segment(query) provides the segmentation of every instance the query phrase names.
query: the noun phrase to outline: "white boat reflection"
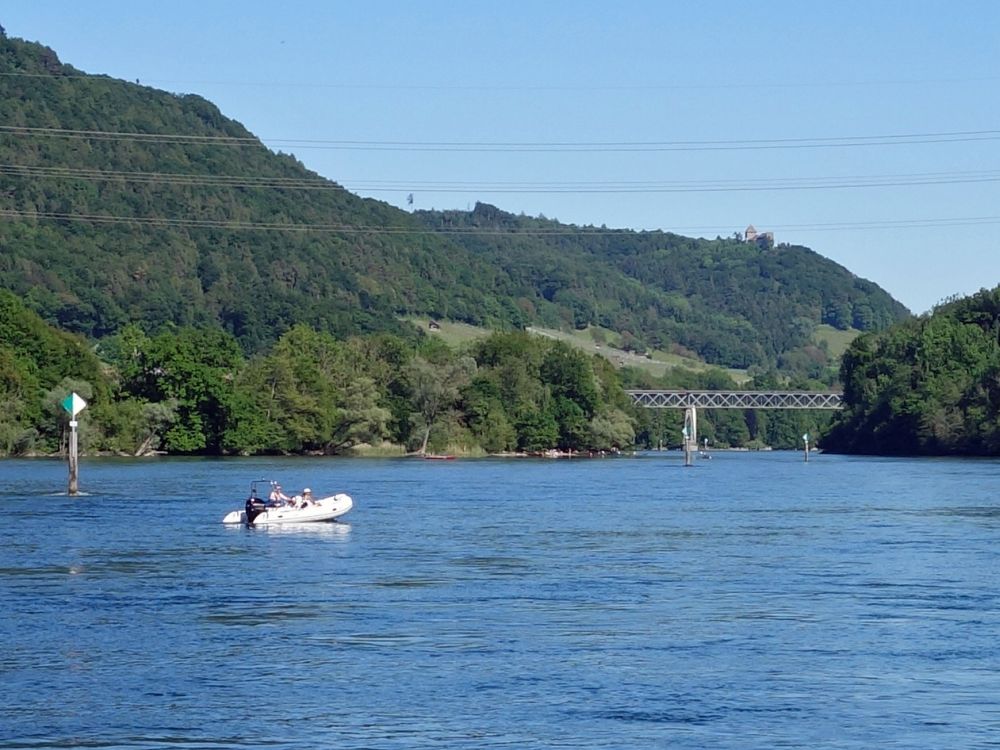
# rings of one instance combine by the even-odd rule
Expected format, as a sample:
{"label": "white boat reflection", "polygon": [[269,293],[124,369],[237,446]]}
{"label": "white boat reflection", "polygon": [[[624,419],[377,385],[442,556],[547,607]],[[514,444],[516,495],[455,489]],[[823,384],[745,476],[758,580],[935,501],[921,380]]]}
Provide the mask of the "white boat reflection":
{"label": "white boat reflection", "polygon": [[343,522],[332,521],[319,523],[313,522],[270,524],[260,527],[254,527],[253,531],[276,535],[304,535],[345,539],[349,537],[351,530],[351,524]]}

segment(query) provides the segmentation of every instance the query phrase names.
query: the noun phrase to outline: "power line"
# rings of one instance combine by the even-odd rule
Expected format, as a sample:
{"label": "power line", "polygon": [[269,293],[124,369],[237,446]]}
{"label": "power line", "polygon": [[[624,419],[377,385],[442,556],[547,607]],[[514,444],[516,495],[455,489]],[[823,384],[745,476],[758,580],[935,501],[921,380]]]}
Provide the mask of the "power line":
{"label": "power line", "polygon": [[679,152],[863,147],[988,141],[1000,139],[1000,130],[945,131],[851,136],[825,136],[788,138],[655,141],[456,141],[351,140],[266,138],[214,135],[189,135],[53,128],[2,125],[0,134],[19,136],[146,142],[150,143],[249,146],[268,144],[314,149],[388,151],[469,152]]}
{"label": "power line", "polygon": [[247,230],[260,230],[290,232],[374,233],[385,234],[412,233],[405,228],[352,226],[342,224],[270,222],[256,222],[218,219],[155,217],[132,217],[104,214],[81,214],[58,212],[36,212],[13,209],[0,209],[0,216],[8,218],[71,221],[99,224],[125,224],[142,226]]}
{"label": "power line", "polygon": [[794,149],[846,148],[988,141],[1000,139],[1000,131],[971,131],[966,132],[871,136],[698,141],[571,142],[445,142],[283,140],[264,139],[266,143],[298,148],[355,151],[449,152],[456,153],[640,153],[667,152],[754,151]]}
{"label": "power line", "polygon": [[994,83],[1000,79],[995,75],[947,78],[902,79],[779,81],[678,82],[657,82],[641,84],[589,83],[585,85],[497,83],[493,84],[480,82],[472,84],[454,83],[387,83],[348,81],[262,80],[186,80],[142,77],[130,80],[105,75],[82,73],[71,74],[33,73],[21,71],[0,72],[0,78],[48,79],[55,81],[87,80],[115,84],[134,84],[138,80],[164,85],[209,85],[214,86],[272,88],[311,88],[344,90],[453,91],[457,92],[500,91],[554,92],[633,91],[779,89],[808,89],[899,86],[946,85],[972,83]]}
{"label": "power line", "polygon": [[192,135],[161,133],[152,133],[37,127],[1,125],[0,133],[21,136],[98,140],[133,141],[176,144],[200,144],[250,146],[262,145],[259,138],[250,136],[246,137],[222,135]]}
{"label": "power line", "polygon": [[363,183],[350,183],[351,190],[373,193],[392,193],[420,191],[426,193],[499,193],[530,194],[634,194],[779,191],[867,188],[984,183],[1000,181],[1000,172],[983,173],[977,175],[956,173],[952,176],[935,178],[901,175],[896,179],[859,177],[851,178],[817,178],[813,181],[776,179],[768,181],[762,180],[743,183],[656,183],[628,185],[598,184],[581,184],[570,186],[553,186],[529,185],[518,187],[490,185],[468,186],[445,186],[403,183],[393,186],[367,185]]}
{"label": "power line", "polygon": [[[352,190],[376,193],[423,192],[440,193],[575,194],[733,192],[837,189],[962,184],[1000,181],[1000,170],[979,170],[870,175],[788,178],[757,178],[680,181],[594,181],[496,182],[400,180],[388,181],[349,181]],[[39,179],[64,179],[111,182],[117,181],[170,186],[197,186],[346,192],[348,188],[323,178],[300,178],[275,176],[205,175],[178,173],[114,171],[82,168],[0,164],[0,174]]]}
{"label": "power line", "polygon": [[[438,228],[368,226],[327,223],[254,222],[217,219],[154,217],[134,217],[100,214],[81,214],[57,212],[39,212],[0,208],[0,217],[11,219],[69,221],[99,224],[122,224],[135,226],[221,229],[237,231],[269,231],[303,233],[311,232],[340,234],[417,235],[551,236],[645,234],[689,232],[702,233],[721,233],[730,231],[717,226],[678,226],[665,230],[644,230],[610,229],[565,225],[555,228],[519,228],[511,229],[480,227],[442,227]],[[831,231],[920,228],[990,225],[1000,223],[1000,215],[881,220],[855,222],[836,222],[769,225],[770,229],[777,231]]]}
{"label": "power line", "polygon": [[270,176],[218,175],[203,175],[186,173],[134,172],[103,170],[88,168],[56,167],[9,164],[0,164],[0,174],[37,178],[70,179],[89,181],[120,181],[185,186],[251,187],[317,190],[346,190],[342,186],[319,176],[312,178]]}

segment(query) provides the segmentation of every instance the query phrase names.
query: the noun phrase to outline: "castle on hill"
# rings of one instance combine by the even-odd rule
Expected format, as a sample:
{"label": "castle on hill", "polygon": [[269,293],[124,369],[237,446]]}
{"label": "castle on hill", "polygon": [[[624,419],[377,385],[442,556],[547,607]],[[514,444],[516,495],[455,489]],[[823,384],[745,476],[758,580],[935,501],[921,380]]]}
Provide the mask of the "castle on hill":
{"label": "castle on hill", "polygon": [[755,244],[762,249],[770,249],[774,247],[774,237],[773,232],[759,232],[751,223],[744,232],[744,241],[749,244]]}

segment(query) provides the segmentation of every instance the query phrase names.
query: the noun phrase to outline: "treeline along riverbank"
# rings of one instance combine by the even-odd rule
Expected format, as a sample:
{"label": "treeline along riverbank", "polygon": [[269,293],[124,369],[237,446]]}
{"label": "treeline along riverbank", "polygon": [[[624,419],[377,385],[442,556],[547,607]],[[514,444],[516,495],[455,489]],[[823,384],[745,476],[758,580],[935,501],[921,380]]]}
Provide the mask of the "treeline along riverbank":
{"label": "treeline along riverbank", "polygon": [[[68,418],[60,403],[75,391],[91,404],[79,418],[82,451],[136,455],[158,450],[173,454],[231,455],[350,452],[358,446],[388,443],[403,451],[444,451],[470,454],[567,450],[584,452],[678,445],[681,438],[681,413],[635,409],[624,387],[736,388],[723,370],[675,370],[658,379],[630,369],[616,370],[610,362],[560,342],[520,332],[497,333],[456,350],[431,337],[408,339],[384,333],[340,339],[299,324],[285,333],[270,350],[247,356],[233,336],[218,328],[166,328],[151,336],[134,324],[92,346],[75,336],[50,327],[10,293],[0,291],[0,399],[7,406],[0,414],[0,455],[51,454],[63,449]],[[714,445],[794,447],[803,429],[815,433],[828,417],[823,414],[720,411],[703,415],[700,433]],[[755,385],[772,387],[777,376],[760,374]]]}

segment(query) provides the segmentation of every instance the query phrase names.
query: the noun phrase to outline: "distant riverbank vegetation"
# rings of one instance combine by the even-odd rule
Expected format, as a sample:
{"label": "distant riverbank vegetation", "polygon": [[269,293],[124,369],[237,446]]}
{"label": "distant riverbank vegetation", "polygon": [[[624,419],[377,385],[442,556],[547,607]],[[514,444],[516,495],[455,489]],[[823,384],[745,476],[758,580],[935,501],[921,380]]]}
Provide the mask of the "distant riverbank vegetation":
{"label": "distant riverbank vegetation", "polygon": [[843,358],[841,376],[844,386],[845,409],[822,444],[826,449],[851,453],[921,455],[1000,455],[1000,287],[940,305],[930,314],[907,320],[881,332],[862,335],[851,344]]}
{"label": "distant riverbank vegetation", "polygon": [[[678,447],[681,436],[681,412],[636,409],[625,391],[627,387],[737,388],[737,384],[721,368],[696,372],[679,368],[658,379],[637,369],[616,369],[611,362],[562,342],[521,332],[496,333],[453,349],[434,337],[407,338],[385,333],[339,339],[301,324],[293,327],[265,351],[247,356],[235,337],[220,328],[165,327],[149,334],[133,323],[92,345],[78,336],[52,328],[11,294],[0,290],[0,455],[51,455],[64,449],[68,419],[60,404],[74,390],[90,403],[79,419],[83,452],[136,456],[159,452],[182,455],[338,454],[366,451],[387,453],[442,452],[475,455],[556,450],[582,453],[623,451],[637,447]],[[700,434],[716,447],[795,447],[802,431],[818,432],[827,416],[812,412],[753,412],[717,410],[700,414]],[[779,386],[777,375],[760,372],[745,387]],[[782,385],[823,387],[806,381]]]}

